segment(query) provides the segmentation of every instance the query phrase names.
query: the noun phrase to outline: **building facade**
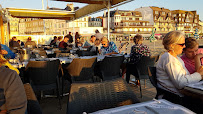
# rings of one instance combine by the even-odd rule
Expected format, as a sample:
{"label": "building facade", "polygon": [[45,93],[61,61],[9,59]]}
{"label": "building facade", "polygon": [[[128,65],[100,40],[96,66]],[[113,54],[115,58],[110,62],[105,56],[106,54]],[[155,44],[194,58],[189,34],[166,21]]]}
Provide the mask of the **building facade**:
{"label": "building facade", "polygon": [[93,18],[89,17],[88,22],[88,27],[102,27],[102,19],[100,18]]}
{"label": "building facade", "polygon": [[200,29],[199,22],[199,16],[196,11],[192,11],[178,10],[173,10],[172,13],[172,17],[174,20],[177,30],[181,30],[185,32],[186,34],[191,35],[189,34],[193,34],[195,33],[195,29]]}
{"label": "building facade", "polygon": [[[143,20],[143,18],[141,12],[137,11],[133,11],[117,10],[119,9],[110,12],[110,32],[115,33],[132,34],[137,34],[135,33],[143,34],[147,34],[151,33],[152,29],[153,29],[153,25],[148,24],[151,22]],[[108,23],[108,13],[105,12],[103,16],[103,26],[105,34],[107,31]]]}
{"label": "building facade", "polygon": [[143,7],[135,9],[135,11],[140,11],[142,14],[143,20],[151,22],[149,24],[154,26],[155,29],[156,27],[156,33],[164,34],[170,32],[168,31],[179,30],[186,32],[184,33],[194,34],[195,30],[196,29],[200,29],[200,27],[198,23],[199,21],[199,16],[196,11],[175,10],[171,10],[164,8],[156,7],[152,6],[148,7]]}

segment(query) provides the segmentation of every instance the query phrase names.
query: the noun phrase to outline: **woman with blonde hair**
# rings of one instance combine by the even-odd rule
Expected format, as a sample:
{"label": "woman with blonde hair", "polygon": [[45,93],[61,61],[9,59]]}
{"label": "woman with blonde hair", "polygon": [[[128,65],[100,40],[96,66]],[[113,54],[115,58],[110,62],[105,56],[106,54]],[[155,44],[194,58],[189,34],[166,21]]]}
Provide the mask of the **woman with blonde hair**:
{"label": "woman with blonde hair", "polygon": [[203,67],[200,67],[195,73],[191,74],[190,74],[186,68],[184,63],[180,57],[177,55],[180,55],[185,47],[185,34],[181,31],[172,31],[168,33],[164,36],[163,43],[164,47],[167,51],[159,58],[156,68],[157,82],[158,87],[162,89],[167,91],[173,94],[164,94],[163,98],[164,98],[173,102],[177,101],[177,104],[180,100],[180,97],[183,97],[183,95],[180,90],[184,88],[187,84],[198,82],[203,79]]}
{"label": "woman with blonde hair", "polygon": [[[18,74],[14,71],[10,69],[5,67],[4,64],[8,61],[0,57],[0,92],[0,114],[24,114],[26,110],[27,104],[27,100],[25,92],[24,87],[20,78]],[[0,56],[2,56],[1,46],[0,44]]]}

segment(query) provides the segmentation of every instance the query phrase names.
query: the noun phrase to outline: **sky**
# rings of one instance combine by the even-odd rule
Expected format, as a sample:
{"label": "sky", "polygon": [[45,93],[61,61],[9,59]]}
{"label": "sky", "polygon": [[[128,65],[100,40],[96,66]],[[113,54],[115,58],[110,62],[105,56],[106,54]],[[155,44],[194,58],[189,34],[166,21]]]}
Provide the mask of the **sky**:
{"label": "sky", "polygon": [[[199,15],[201,21],[202,20],[203,22],[203,0],[134,0],[130,2],[114,8],[110,10],[118,9],[117,8],[120,10],[133,10],[137,8],[151,6],[163,7],[168,9],[171,10],[184,10],[191,11],[196,10]],[[27,8],[42,9],[42,0],[4,0],[0,0],[0,3],[3,8],[11,7],[22,8]],[[70,3],[68,2],[56,1],[48,0],[43,0],[44,1],[44,5],[45,9],[47,5],[47,1],[48,1],[48,6],[50,7],[65,8],[67,3]],[[104,11],[100,11],[100,12],[90,15],[89,16],[93,17],[102,16]],[[74,3],[74,7],[78,6],[79,8],[83,7],[88,4],[77,3]]]}

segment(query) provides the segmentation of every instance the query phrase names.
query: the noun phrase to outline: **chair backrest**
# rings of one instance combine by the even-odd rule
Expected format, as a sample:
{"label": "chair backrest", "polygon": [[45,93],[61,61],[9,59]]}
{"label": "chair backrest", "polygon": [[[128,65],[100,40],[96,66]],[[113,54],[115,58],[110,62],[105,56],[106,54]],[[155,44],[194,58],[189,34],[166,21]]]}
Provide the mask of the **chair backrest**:
{"label": "chair backrest", "polygon": [[100,69],[102,74],[103,80],[109,80],[114,79],[121,76],[120,69],[120,67],[124,60],[124,56],[104,56],[106,57],[102,60],[104,61],[101,61],[100,65]]}
{"label": "chair backrest", "polygon": [[42,111],[39,103],[32,88],[30,84],[26,83],[28,84],[24,84],[24,88],[26,93],[27,99],[27,110],[28,114],[42,114]]}
{"label": "chair backrest", "polygon": [[68,71],[71,76],[72,81],[82,81],[92,79],[94,75],[94,69],[96,62],[96,57],[92,57],[94,58],[85,59],[77,58],[73,59],[73,60],[69,66],[67,68]]}
{"label": "chair backrest", "polygon": [[93,112],[103,109],[113,108],[115,107],[132,104],[136,103],[140,102],[139,101],[136,97],[135,93],[133,92],[131,88],[122,78],[118,78],[118,79],[96,83],[76,83],[71,85],[71,88],[68,102],[67,107],[67,114],[81,114],[84,112],[90,113]]}
{"label": "chair backrest", "polygon": [[140,59],[141,60],[137,62],[136,65],[137,68],[141,76],[142,75],[148,75],[148,66],[154,66],[155,62],[155,58],[153,56],[153,58],[148,56],[144,56]]}
{"label": "chair backrest", "polygon": [[152,66],[148,67],[148,74],[150,81],[154,87],[157,87],[157,82],[156,71],[156,67],[150,67]]}
{"label": "chair backrest", "polygon": [[56,78],[58,75],[58,71],[60,62],[57,58],[57,60],[49,61],[29,61],[28,65],[26,67],[26,75],[30,77],[31,80],[34,85],[46,85],[56,83]]}

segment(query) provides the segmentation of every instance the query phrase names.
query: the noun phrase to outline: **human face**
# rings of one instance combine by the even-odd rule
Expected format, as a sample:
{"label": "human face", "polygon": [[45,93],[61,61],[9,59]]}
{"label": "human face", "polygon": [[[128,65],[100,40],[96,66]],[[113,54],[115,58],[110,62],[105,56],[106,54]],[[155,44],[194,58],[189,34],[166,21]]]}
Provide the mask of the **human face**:
{"label": "human face", "polygon": [[67,42],[70,40],[68,39],[70,38],[66,37],[64,38],[64,42],[68,43]]}
{"label": "human face", "polygon": [[92,36],[90,40],[93,44],[95,42],[96,38],[94,35],[93,38]]}
{"label": "human face", "polygon": [[101,43],[103,47],[108,47],[108,41],[104,40],[101,42]]}
{"label": "human face", "polygon": [[183,49],[184,47],[185,49],[185,38],[183,37],[181,37],[178,42],[177,41],[174,45],[173,43],[173,49],[175,54],[178,55],[182,53]]}
{"label": "human face", "polygon": [[195,46],[195,47],[191,49],[192,48],[186,48],[186,50],[184,52],[187,58],[192,59],[194,59],[195,55],[197,55],[198,49],[198,45]]}

